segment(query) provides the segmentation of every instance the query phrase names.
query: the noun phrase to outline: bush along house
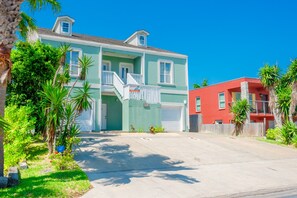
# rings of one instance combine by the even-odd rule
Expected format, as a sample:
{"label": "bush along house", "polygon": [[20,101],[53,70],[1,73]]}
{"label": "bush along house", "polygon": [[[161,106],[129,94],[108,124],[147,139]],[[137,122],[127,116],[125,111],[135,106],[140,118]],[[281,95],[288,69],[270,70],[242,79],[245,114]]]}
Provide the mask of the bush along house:
{"label": "bush along house", "polygon": [[[107,131],[111,130],[128,131],[149,131],[151,126],[163,127],[167,131],[188,131],[188,56],[148,46],[148,39],[149,33],[143,30],[137,31],[123,41],[79,34],[72,32],[74,23],[74,19],[67,16],[62,16],[57,18],[52,29],[37,28],[37,30],[29,34],[28,41],[38,41],[58,47],[62,44],[68,44],[72,47],[67,56],[66,62],[69,64],[69,70],[72,81],[65,86],[71,87],[80,71],[78,59],[84,55],[92,58],[94,64],[89,68],[86,78],[90,83],[92,90],[92,109],[82,113],[78,119],[82,131]],[[79,82],[74,86],[81,87],[83,83]]]}

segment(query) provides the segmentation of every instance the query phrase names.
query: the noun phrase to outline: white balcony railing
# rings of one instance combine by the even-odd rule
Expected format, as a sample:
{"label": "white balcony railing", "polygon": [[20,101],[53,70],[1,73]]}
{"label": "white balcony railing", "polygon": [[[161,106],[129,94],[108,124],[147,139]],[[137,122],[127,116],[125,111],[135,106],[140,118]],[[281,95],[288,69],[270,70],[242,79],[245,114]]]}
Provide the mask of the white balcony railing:
{"label": "white balcony railing", "polygon": [[142,100],[150,104],[155,104],[160,103],[160,87],[156,86],[140,85],[126,85],[124,88],[124,99],[129,99]]}
{"label": "white balcony railing", "polygon": [[143,85],[142,82],[142,75],[128,73],[127,76],[127,85],[125,85],[121,79],[115,72],[109,71],[102,71],[102,84],[105,85],[111,85],[115,88],[122,98],[124,100],[129,99],[142,100],[149,104],[155,104],[160,103],[161,99],[160,98],[160,87],[156,86]]}
{"label": "white balcony railing", "polygon": [[105,85],[113,85],[113,80],[114,72],[110,71],[102,71],[102,84]]}
{"label": "white balcony railing", "polygon": [[129,75],[138,83],[136,84],[142,85],[143,83],[143,76],[140,74],[129,73]]}

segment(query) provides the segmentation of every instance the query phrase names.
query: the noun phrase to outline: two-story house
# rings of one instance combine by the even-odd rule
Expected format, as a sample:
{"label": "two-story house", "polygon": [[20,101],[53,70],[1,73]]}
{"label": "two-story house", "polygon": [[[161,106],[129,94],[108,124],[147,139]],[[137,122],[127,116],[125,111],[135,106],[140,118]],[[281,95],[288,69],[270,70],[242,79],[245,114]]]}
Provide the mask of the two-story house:
{"label": "two-story house", "polygon": [[[160,126],[164,127],[166,131],[188,131],[188,56],[148,46],[148,39],[149,33],[143,30],[134,33],[124,41],[104,38],[73,33],[74,19],[67,16],[62,16],[57,18],[55,23],[52,29],[39,28],[34,32],[29,35],[28,39],[32,41],[40,40],[42,42],[58,47],[63,43],[70,44],[71,50],[67,56],[67,62],[70,67],[70,75],[73,81],[65,86],[71,87],[74,81],[79,74],[80,70],[78,62],[78,58],[84,54],[92,58],[94,64],[90,68],[86,78],[90,82],[92,90],[92,109],[82,113],[79,119],[80,126],[82,131],[95,131],[116,130],[131,131],[129,130],[142,131],[148,131],[151,126]],[[81,87],[82,83],[78,82],[75,87]]]}
{"label": "two-story house", "polygon": [[266,129],[273,126],[274,117],[269,107],[268,102],[269,97],[268,92],[261,83],[259,79],[255,78],[247,78],[243,77],[238,79],[228,81],[204,87],[189,91],[190,115],[200,114],[202,117],[202,124],[227,124],[232,122],[233,116],[230,110],[231,107],[234,102],[242,98],[243,94],[249,102],[251,106],[248,118],[248,122],[260,122],[265,123]]}

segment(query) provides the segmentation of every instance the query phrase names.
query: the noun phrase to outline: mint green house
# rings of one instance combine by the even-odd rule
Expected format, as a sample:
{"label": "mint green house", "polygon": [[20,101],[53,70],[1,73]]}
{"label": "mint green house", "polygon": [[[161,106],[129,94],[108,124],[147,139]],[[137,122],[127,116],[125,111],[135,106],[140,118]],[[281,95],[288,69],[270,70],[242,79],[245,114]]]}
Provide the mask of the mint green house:
{"label": "mint green house", "polygon": [[[92,66],[89,70],[86,78],[90,82],[92,90],[92,109],[84,112],[80,115],[79,120],[80,126],[82,131],[103,131],[116,130],[129,131],[133,130],[138,131],[148,131],[151,126],[162,126],[167,131],[188,131],[189,126],[188,115],[188,56],[148,46],[148,39],[149,33],[143,30],[136,32],[124,41],[110,39],[73,33],[72,28],[74,20],[67,16],[58,17],[52,29],[46,29],[40,28],[30,34],[28,39],[32,41],[40,40],[40,41],[57,47],[64,43],[70,44],[72,49],[67,56],[67,61],[70,66],[70,74],[74,81],[79,74],[80,70],[78,63],[78,58],[84,54],[91,57],[94,61]],[[81,87],[82,83],[78,82],[75,87]],[[72,86],[72,82],[65,86]]]}

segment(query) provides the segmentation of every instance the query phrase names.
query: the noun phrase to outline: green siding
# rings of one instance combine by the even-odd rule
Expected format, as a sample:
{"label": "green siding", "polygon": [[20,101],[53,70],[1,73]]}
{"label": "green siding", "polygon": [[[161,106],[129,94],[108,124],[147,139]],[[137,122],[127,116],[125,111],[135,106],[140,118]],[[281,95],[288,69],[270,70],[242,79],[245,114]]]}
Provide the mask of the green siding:
{"label": "green siding", "polygon": [[118,98],[115,96],[106,96],[102,95],[102,103],[107,104],[107,130],[122,130],[122,105]]}
{"label": "green siding", "polygon": [[[147,54],[145,59],[146,65],[145,69],[145,73],[146,79],[145,77],[146,84],[153,85],[159,85],[167,89],[186,90],[187,90],[186,75],[186,59],[175,58],[152,55]],[[174,81],[173,85],[166,85],[158,84],[159,80],[159,70],[158,61],[161,60],[165,60],[172,61],[174,65],[173,66],[174,69],[173,74],[173,81]]]}
{"label": "green siding", "polygon": [[184,103],[184,100],[188,101],[186,100],[188,100],[188,96],[186,95],[169,94],[163,94],[162,92],[161,97],[161,101],[164,102],[179,103]]}
{"label": "green siding", "polygon": [[150,126],[161,126],[160,104],[151,104],[147,107],[144,107],[144,103],[143,101],[133,100],[125,100],[123,103],[123,131],[131,131],[132,126],[137,131],[149,131]]}
{"label": "green siding", "polygon": [[[92,58],[93,62],[93,65],[89,68],[86,79],[91,83],[100,83],[99,78],[99,56],[100,48],[96,47],[89,46],[76,44],[74,43],[68,43],[62,42],[64,43],[54,41],[48,40],[43,39],[42,42],[45,43],[49,44],[55,47],[57,47],[61,46],[61,44],[65,43],[66,44],[70,44],[72,48],[77,48],[82,50],[82,54]],[[77,78],[73,78],[72,81],[73,81]]]}

